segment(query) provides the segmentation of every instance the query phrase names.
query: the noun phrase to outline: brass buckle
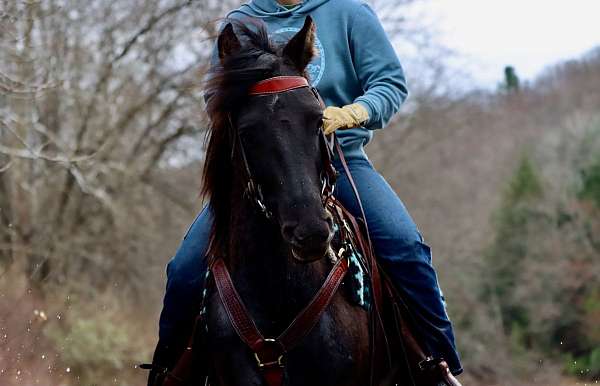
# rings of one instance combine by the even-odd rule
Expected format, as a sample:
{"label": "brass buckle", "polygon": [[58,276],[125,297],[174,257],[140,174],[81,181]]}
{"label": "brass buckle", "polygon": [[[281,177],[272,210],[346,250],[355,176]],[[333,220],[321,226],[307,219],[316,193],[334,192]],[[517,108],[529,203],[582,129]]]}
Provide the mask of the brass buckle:
{"label": "brass buckle", "polygon": [[[280,367],[284,367],[283,363],[283,359],[284,355],[282,353],[275,361],[265,362],[263,363],[259,357],[257,353],[253,353],[259,367],[260,368],[271,367],[276,365]],[[276,343],[275,339],[268,338],[264,338],[265,342],[272,343]]]}
{"label": "brass buckle", "polygon": [[280,355],[276,361],[274,361],[262,363],[259,357],[258,358],[258,354],[255,353],[254,355],[256,360],[259,367],[259,368],[270,367],[276,365],[283,367],[283,355]]}

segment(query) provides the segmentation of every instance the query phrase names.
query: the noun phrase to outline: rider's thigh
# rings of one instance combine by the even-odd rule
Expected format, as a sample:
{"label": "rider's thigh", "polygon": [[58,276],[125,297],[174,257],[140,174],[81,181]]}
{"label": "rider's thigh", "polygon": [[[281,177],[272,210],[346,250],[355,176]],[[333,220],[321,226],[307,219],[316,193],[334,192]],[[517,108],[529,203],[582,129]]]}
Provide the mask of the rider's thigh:
{"label": "rider's thigh", "polygon": [[[367,159],[349,160],[349,167],[358,189],[365,212],[374,249],[377,257],[397,288],[403,295],[414,315],[419,321],[419,328],[427,338],[425,342],[433,356],[447,358],[455,374],[460,372],[460,361],[455,347],[452,326],[448,318],[436,274],[431,261],[431,249],[424,241],[417,227],[400,199],[386,181],[372,166]],[[360,210],[348,179],[342,171],[336,186],[336,193],[338,198],[354,216],[360,216]]]}
{"label": "rider's thigh", "polygon": [[[376,253],[380,258],[405,260],[418,259],[430,260],[430,253],[414,253],[415,248],[420,249],[425,247],[422,236],[402,201],[383,177],[376,171],[367,159],[355,159],[347,163],[360,195],[370,233]],[[361,216],[359,207],[350,183],[345,173],[341,171],[336,186],[335,194],[345,207],[355,216]]]}

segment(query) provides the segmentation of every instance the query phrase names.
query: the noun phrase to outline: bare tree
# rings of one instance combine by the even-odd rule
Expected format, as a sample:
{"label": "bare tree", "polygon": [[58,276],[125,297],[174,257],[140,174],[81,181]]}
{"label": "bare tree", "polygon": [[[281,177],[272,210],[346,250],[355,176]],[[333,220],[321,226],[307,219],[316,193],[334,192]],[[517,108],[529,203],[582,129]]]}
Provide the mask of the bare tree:
{"label": "bare tree", "polygon": [[122,246],[106,255],[106,247],[129,227],[149,221],[149,208],[132,204],[129,192],[162,197],[174,206],[192,212],[190,201],[170,192],[158,176],[160,170],[174,162],[181,166],[193,159],[181,149],[193,147],[195,159],[201,156],[200,136],[205,125],[201,86],[219,17],[237,2],[141,0],[117,3],[45,0],[33,2],[4,2],[1,15],[0,42],[4,54],[0,60],[0,222],[0,263],[6,268],[17,262],[37,283],[47,279],[58,280],[70,271],[82,270],[84,266],[100,260],[108,271],[117,263],[129,262],[127,268],[136,271],[133,259],[127,259],[129,243],[138,244],[141,237],[131,233]]}

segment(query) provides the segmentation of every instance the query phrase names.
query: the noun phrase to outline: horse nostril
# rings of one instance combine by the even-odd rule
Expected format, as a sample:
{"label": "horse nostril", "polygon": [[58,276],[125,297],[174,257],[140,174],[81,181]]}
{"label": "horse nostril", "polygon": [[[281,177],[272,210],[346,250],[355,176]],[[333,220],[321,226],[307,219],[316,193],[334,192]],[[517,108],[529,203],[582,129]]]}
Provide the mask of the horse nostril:
{"label": "horse nostril", "polygon": [[290,245],[293,257],[302,262],[311,262],[322,258],[326,255],[329,244],[333,236],[332,226],[330,224],[330,219],[324,218],[317,220],[314,218],[310,221],[297,223],[287,222],[282,225],[281,231],[285,239]]}
{"label": "horse nostril", "polygon": [[326,213],[313,217],[302,218],[299,220],[286,220],[281,222],[281,233],[283,237],[297,253],[306,254],[312,256],[322,255],[327,248],[329,243],[333,236],[333,220],[330,214]]}
{"label": "horse nostril", "polygon": [[295,230],[297,226],[297,222],[285,222],[282,226],[282,234],[286,240],[292,240],[294,237]]}
{"label": "horse nostril", "polygon": [[317,233],[319,234],[314,234],[307,237],[299,238],[297,238],[297,242],[303,246],[304,247],[319,246],[327,242],[329,238],[329,234],[327,233]]}
{"label": "horse nostril", "polygon": [[294,240],[299,246],[304,247],[316,247],[321,246],[329,241],[331,236],[331,227],[324,223],[315,229],[305,230],[305,232],[301,232],[297,227],[294,232]]}

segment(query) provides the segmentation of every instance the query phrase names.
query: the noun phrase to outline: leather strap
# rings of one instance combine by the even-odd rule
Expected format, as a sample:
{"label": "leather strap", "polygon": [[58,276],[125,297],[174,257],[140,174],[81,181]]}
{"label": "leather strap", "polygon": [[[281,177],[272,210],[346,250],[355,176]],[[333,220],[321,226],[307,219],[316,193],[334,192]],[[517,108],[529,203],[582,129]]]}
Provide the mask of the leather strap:
{"label": "leather strap", "polygon": [[249,91],[249,95],[260,95],[280,93],[303,87],[309,87],[307,79],[301,76],[278,76],[276,77],[268,78],[253,85]]}
{"label": "leather strap", "polygon": [[[368,262],[371,273],[371,279],[374,297],[378,313],[381,309],[382,303],[382,295],[381,282],[375,257],[374,250],[369,231],[367,219],[365,213],[359,193],[355,182],[349,169],[339,142],[336,136],[335,141],[335,146],[339,156],[345,173],[351,186],[361,213],[364,224],[367,242],[368,244],[365,252],[368,256]],[[354,219],[351,215],[350,218]]]}
{"label": "leather strap", "polygon": [[313,329],[332,300],[348,270],[348,262],[346,258],[339,259],[332,269],[324,283],[311,301],[298,315],[279,337],[272,339],[264,338],[250,315],[234,285],[223,259],[219,258],[213,262],[212,271],[219,296],[234,329],[243,342],[254,352],[258,365],[265,380],[269,386],[281,386],[283,382],[284,364],[284,355],[299,343]]}
{"label": "leather strap", "polygon": [[[388,341],[382,316],[383,305],[382,286],[379,270],[375,257],[375,253],[371,239],[367,220],[358,189],[347,164],[346,160],[338,140],[334,133],[335,147],[343,167],[345,173],[351,186],[361,213],[364,226],[364,230],[368,245],[363,246],[363,251],[366,255],[367,264],[370,272],[370,282],[373,293],[373,311],[370,323],[371,366],[370,385],[374,385],[375,379],[375,374],[374,370],[376,366],[378,348],[376,347],[377,337],[380,336],[384,342],[385,356],[388,361],[388,365],[392,367],[392,360]],[[358,226],[353,216],[349,216],[358,238],[362,242],[360,235],[362,231]]]}
{"label": "leather strap", "polygon": [[332,300],[348,270],[348,260],[345,258],[340,258],[337,263],[333,267],[324,283],[315,296],[311,301],[292,322],[289,326],[277,339],[282,345],[287,352],[299,343],[312,329],[321,317],[325,310]]}
{"label": "leather strap", "polygon": [[198,315],[195,321],[192,333],[189,338],[185,349],[178,361],[172,370],[166,373],[164,381],[158,385],[165,386],[184,386],[192,376],[194,367],[193,365],[194,357],[193,349],[194,341],[198,329],[202,328],[203,323],[204,323],[202,315]]}
{"label": "leather strap", "polygon": [[216,258],[212,266],[212,271],[219,296],[225,308],[231,323],[239,337],[255,352],[265,339],[259,331],[239,295],[233,283],[228,270],[222,258]]}

